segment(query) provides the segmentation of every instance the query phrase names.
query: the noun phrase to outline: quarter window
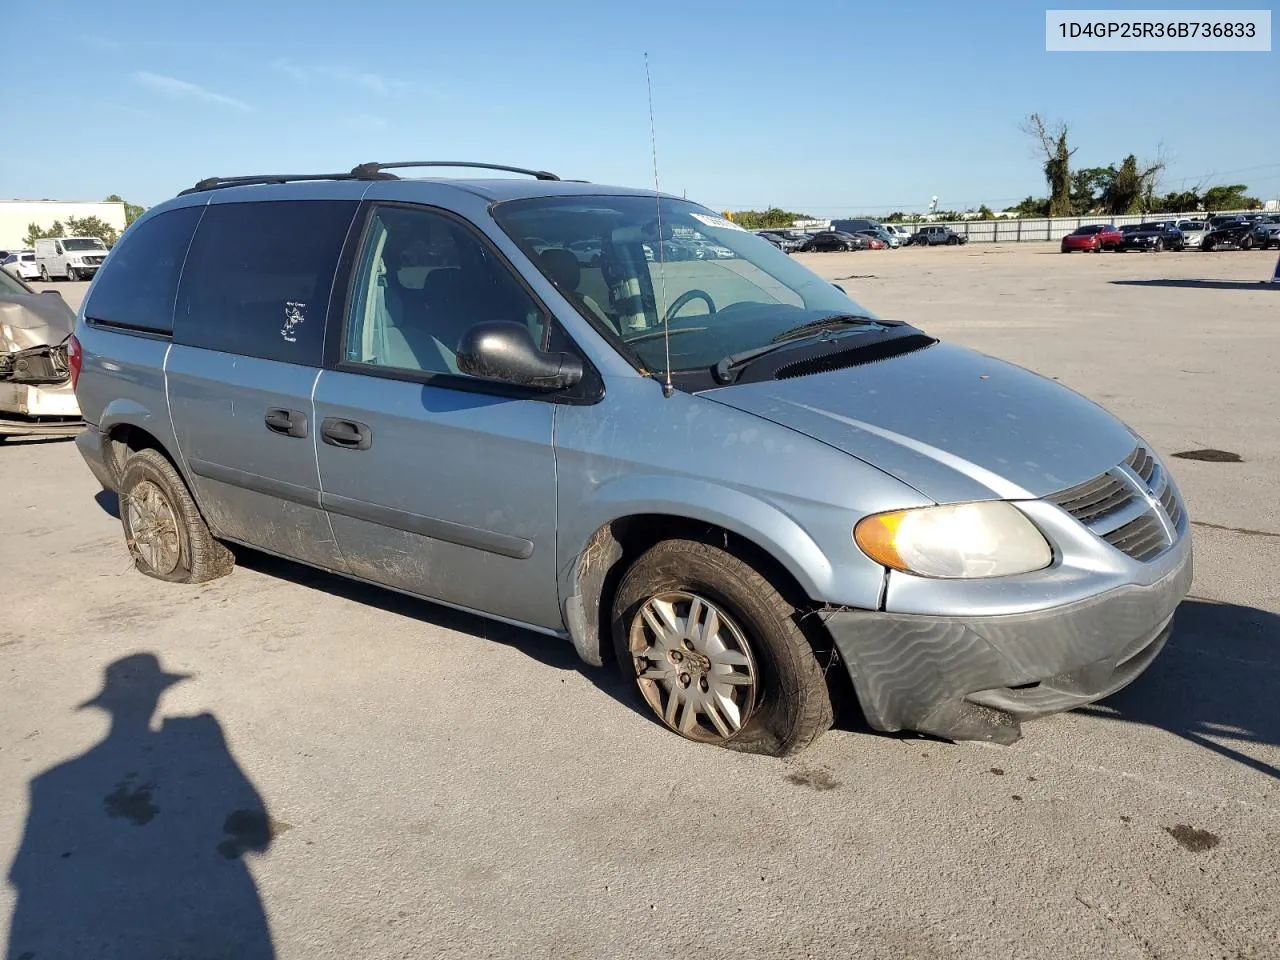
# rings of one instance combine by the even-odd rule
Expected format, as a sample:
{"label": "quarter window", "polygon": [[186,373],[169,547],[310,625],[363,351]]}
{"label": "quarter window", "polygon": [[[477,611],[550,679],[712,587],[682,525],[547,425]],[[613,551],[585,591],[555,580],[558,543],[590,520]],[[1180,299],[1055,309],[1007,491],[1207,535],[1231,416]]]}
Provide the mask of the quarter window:
{"label": "quarter window", "polygon": [[339,257],[358,202],[317,200],[209,204],[192,243],[178,294],[175,315],[175,341],[186,345],[278,361],[315,366],[321,366],[325,321]]}
{"label": "quarter window", "polygon": [[429,209],[385,206],[373,209],[357,271],[343,353],[346,362],[420,373],[461,375],[455,358],[462,335],[477,323],[495,321],[526,323],[536,343],[545,345],[548,327],[544,313],[498,257],[473,231],[451,218]]}
{"label": "quarter window", "polygon": [[96,283],[85,309],[85,319],[160,333],[172,332],[175,294],[191,240],[204,208],[198,206],[178,209],[159,214],[136,225],[117,245]]}

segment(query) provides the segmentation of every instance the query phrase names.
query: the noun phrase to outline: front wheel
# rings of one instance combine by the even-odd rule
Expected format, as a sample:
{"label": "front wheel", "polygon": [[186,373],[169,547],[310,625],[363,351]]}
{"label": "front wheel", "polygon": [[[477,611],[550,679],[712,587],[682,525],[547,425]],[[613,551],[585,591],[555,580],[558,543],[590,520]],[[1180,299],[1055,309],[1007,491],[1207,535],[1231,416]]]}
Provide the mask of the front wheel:
{"label": "front wheel", "polygon": [[779,757],[803,749],[831,726],[834,710],[822,669],[801,627],[798,611],[759,571],[729,552],[702,541],[676,539],[658,543],[634,562],[619,585],[612,611],[614,648],[621,672],[662,724],[689,740]]}
{"label": "front wheel", "polygon": [[47,268],[44,264],[41,264],[39,268],[39,273],[41,281],[48,283],[51,280]]}
{"label": "front wheel", "polygon": [[1240,241],[1239,246],[1242,251],[1247,251],[1253,248],[1253,238],[1247,235]]}
{"label": "front wheel", "polygon": [[71,282],[79,280],[78,271],[72,266],[68,265],[67,268],[66,279]]}
{"label": "front wheel", "polygon": [[121,472],[119,485],[121,522],[127,545],[135,566],[140,572],[161,580],[191,584],[205,582],[229,573],[235,563],[231,551],[213,536],[180,475],[169,460],[156,449],[144,449],[130,455]]}

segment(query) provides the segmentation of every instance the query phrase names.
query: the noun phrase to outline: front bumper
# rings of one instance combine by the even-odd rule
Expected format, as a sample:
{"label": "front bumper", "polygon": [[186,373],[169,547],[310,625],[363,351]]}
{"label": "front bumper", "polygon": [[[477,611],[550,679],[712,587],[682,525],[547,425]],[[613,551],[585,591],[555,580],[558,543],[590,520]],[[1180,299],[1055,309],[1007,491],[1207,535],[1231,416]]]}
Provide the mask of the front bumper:
{"label": "front bumper", "polygon": [[914,730],[956,740],[990,740],[1008,744],[1021,737],[1020,721],[1078,707],[1110,695],[1135,679],[1155,658],[1168,638],[1175,609],[1190,589],[1193,563],[1190,536],[1185,534],[1158,563],[1164,574],[1149,584],[1129,584],[1072,603],[1032,612],[986,616],[941,617],[878,612],[836,611],[823,616],[852,680],[868,722],[880,731]]}

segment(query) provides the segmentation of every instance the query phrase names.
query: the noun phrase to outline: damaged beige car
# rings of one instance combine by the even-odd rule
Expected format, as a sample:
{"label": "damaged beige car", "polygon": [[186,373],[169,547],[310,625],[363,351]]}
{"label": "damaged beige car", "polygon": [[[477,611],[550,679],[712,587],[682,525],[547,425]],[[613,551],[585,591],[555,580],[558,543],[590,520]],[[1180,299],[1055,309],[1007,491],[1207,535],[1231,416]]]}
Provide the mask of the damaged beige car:
{"label": "damaged beige car", "polygon": [[11,436],[72,436],[80,430],[82,421],[71,381],[67,341],[74,329],[76,315],[56,291],[39,293],[6,271],[0,271],[0,443]]}

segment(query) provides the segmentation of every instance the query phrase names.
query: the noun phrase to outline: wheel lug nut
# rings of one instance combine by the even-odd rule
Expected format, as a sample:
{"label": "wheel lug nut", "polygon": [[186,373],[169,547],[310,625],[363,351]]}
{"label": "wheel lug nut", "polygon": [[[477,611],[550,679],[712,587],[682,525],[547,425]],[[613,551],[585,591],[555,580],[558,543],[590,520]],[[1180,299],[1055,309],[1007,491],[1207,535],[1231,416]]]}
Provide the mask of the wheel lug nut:
{"label": "wheel lug nut", "polygon": [[699,686],[701,691],[705,693],[709,690],[709,684],[705,674],[699,678]]}
{"label": "wheel lug nut", "polygon": [[683,654],[679,651],[672,651],[670,655],[670,659],[675,663],[680,663],[684,659]]}
{"label": "wheel lug nut", "polygon": [[679,682],[682,687],[689,687],[691,680],[690,674],[686,673],[681,673],[679,676]]}

